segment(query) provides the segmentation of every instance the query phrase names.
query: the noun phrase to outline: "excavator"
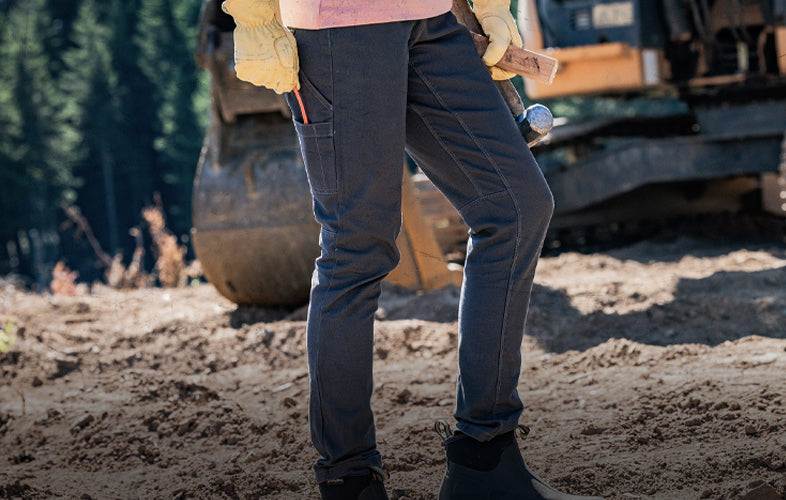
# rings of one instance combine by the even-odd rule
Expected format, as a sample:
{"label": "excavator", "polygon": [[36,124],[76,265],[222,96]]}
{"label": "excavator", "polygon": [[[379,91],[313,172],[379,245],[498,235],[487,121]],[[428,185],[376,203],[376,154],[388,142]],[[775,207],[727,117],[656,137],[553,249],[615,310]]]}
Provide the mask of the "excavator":
{"label": "excavator", "polygon": [[555,126],[534,151],[556,199],[556,216],[551,230],[614,221],[618,223],[656,214],[663,216],[756,212],[786,216],[786,165],[784,137],[786,130],[786,0],[643,0],[621,1],[575,0],[530,0],[519,4],[518,21],[529,49],[545,52],[559,61],[559,69],[551,86],[525,79],[526,94],[531,98],[601,97],[649,103],[650,112],[629,115],[591,118]]}
{"label": "excavator", "polygon": [[[651,104],[639,107],[649,111],[614,116],[591,116],[568,121],[557,118],[530,144],[556,199],[551,231],[615,224],[647,217],[731,213],[751,210],[786,218],[786,0],[519,0],[517,19],[527,49],[537,55],[533,65],[555,60],[547,78],[524,78],[526,99],[557,103],[567,98],[600,99]],[[204,0],[196,49],[197,64],[210,72],[212,108],[193,188],[193,248],[208,281],[223,295],[241,306],[292,307],[307,302],[314,260],[319,253],[317,225],[312,216],[309,188],[289,110],[282,96],[236,79],[233,67],[233,20],[220,9],[220,0]],[[414,289],[432,289],[460,283],[460,265],[448,262],[466,240],[466,228],[452,207],[415,168],[404,170],[402,203],[401,262],[387,280]],[[509,81],[498,85],[514,116],[526,116],[526,111]],[[466,0],[454,0],[454,14],[471,29]]]}

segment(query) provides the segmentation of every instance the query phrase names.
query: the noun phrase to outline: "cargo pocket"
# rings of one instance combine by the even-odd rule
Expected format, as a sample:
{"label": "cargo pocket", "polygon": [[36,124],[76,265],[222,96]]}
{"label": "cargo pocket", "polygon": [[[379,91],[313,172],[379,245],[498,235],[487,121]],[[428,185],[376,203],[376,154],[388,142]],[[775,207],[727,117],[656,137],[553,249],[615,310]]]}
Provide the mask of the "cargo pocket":
{"label": "cargo pocket", "polygon": [[318,89],[302,69],[299,75],[301,85],[300,93],[308,120],[304,119],[300,104],[291,92],[287,94],[286,98],[293,115],[293,121],[300,141],[301,151],[306,167],[308,180],[313,194],[335,194],[337,190],[337,172],[335,160],[334,132],[333,127],[333,108],[331,103],[325,95]]}
{"label": "cargo pocket", "polygon": [[300,141],[309,184],[314,194],[335,194],[337,190],[337,173],[336,169],[333,126],[332,122],[314,123],[304,124],[295,120],[295,125]]}

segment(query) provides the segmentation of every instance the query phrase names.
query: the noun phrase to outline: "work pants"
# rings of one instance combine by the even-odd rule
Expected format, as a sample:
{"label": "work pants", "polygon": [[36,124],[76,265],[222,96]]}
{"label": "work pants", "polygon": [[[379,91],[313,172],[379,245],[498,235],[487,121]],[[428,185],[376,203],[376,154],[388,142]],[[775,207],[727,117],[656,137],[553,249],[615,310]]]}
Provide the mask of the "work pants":
{"label": "work pants", "polygon": [[483,442],[515,428],[523,407],[517,392],[521,361],[520,350],[536,264],[553,208],[552,195],[512,116],[477,53],[469,33],[450,12],[431,19],[315,30],[295,30],[300,60],[300,93],[306,118],[294,93],[287,94],[301,146],[313,199],[314,216],[321,225],[321,254],[315,263],[307,322],[311,439],[322,458],[315,464],[317,482],[368,472],[368,465],[381,466],[370,402],[372,391],[373,325],[382,281],[400,260],[395,241],[401,227],[401,182],[406,151],[457,210],[470,230],[459,309],[457,402],[455,412],[458,430]]}

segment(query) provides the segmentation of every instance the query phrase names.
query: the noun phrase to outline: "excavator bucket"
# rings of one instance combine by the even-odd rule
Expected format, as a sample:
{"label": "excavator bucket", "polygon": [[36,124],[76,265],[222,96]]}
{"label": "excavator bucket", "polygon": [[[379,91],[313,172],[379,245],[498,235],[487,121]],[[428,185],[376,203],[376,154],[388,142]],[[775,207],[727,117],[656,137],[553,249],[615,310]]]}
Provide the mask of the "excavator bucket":
{"label": "excavator bucket", "polygon": [[211,126],[198,168],[193,196],[193,248],[207,279],[220,293],[234,302],[244,305],[290,306],[305,303],[308,298],[309,283],[315,257],[319,254],[318,239],[319,229],[311,214],[311,202],[296,136],[290,123],[278,113],[265,116],[243,116],[232,124],[222,123]]}
{"label": "excavator bucket", "polygon": [[[296,306],[307,302],[314,262],[320,251],[318,244],[319,227],[313,217],[308,183],[291,117],[283,97],[239,80],[234,75],[233,64],[232,19],[220,9],[220,0],[207,0],[203,5],[196,54],[197,63],[211,73],[212,111],[196,176],[193,194],[193,248],[207,279],[223,295],[237,304],[264,306]],[[398,243],[402,254],[401,263],[388,279],[395,283],[415,289],[432,289],[460,283],[460,273],[449,270],[432,229],[421,212],[408,170],[405,168],[403,204],[404,222]]]}

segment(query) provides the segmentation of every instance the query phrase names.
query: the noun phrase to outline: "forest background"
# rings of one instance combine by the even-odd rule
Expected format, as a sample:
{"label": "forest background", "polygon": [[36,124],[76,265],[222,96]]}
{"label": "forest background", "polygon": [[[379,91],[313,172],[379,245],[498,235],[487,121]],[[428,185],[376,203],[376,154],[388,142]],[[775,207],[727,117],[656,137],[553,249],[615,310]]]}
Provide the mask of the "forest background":
{"label": "forest background", "polygon": [[[136,239],[145,234],[145,246],[151,245],[141,215],[142,208],[160,203],[168,227],[192,257],[189,243],[192,186],[210,108],[209,75],[195,65],[194,54],[202,0],[0,0],[0,193],[0,276],[14,274],[33,289],[45,290],[58,260],[79,273],[81,282],[102,279],[105,270],[83,232],[66,216],[65,207],[77,209],[89,224],[103,250],[127,262],[137,246]],[[609,101],[573,98],[548,103],[557,116],[603,115],[634,110]],[[143,266],[153,267],[154,255],[148,251]],[[517,12],[517,0],[512,1],[511,10]],[[520,79],[513,82],[524,93]]]}
{"label": "forest background", "polygon": [[142,224],[141,209],[154,204],[158,192],[171,230],[187,245],[190,226],[190,201],[193,179],[209,111],[208,75],[195,67],[193,52],[202,0],[0,0],[0,255],[0,276],[13,272],[28,279],[31,286],[45,287],[56,262],[62,260],[85,280],[99,279],[103,273],[95,254],[76,227],[68,223],[63,206],[78,207],[106,253],[131,255],[137,243],[129,231]]}

